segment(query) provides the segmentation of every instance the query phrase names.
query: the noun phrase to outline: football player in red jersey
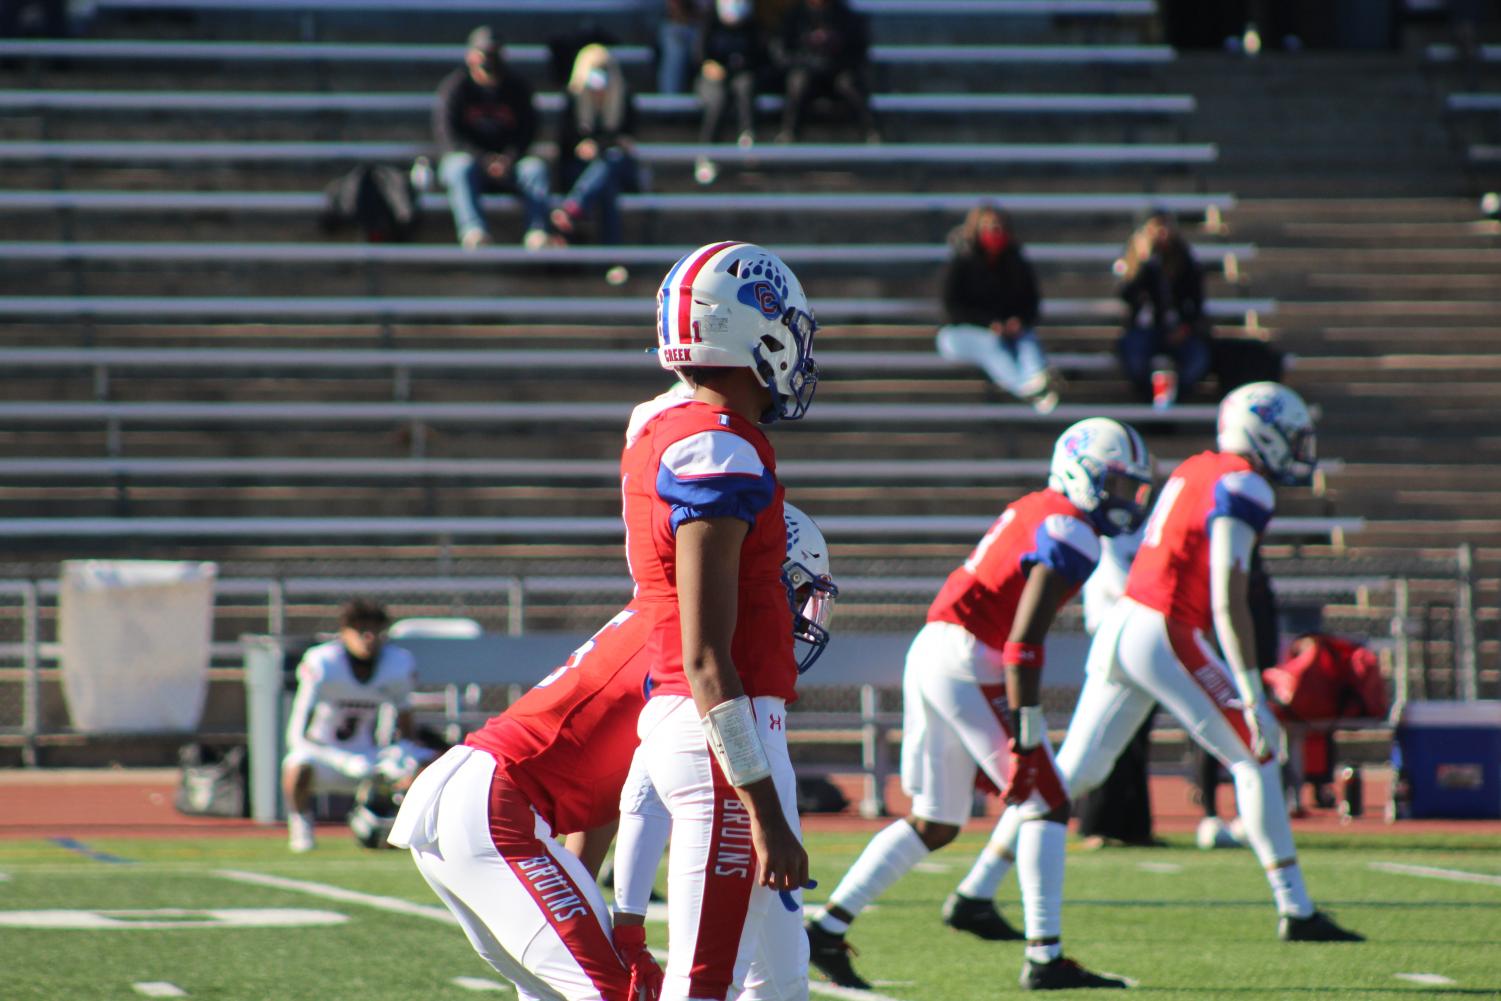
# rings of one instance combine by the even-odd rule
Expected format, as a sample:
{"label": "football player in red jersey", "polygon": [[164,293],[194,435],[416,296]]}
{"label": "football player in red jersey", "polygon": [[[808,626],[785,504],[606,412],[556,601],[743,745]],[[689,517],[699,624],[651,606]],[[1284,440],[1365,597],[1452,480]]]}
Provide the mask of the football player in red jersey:
{"label": "football player in red jersey", "polygon": [[638,409],[621,462],[627,552],[639,604],[650,610],[652,629],[648,642],[652,691],[638,725],[643,769],[672,816],[668,893],[670,947],[663,998],[720,1001],[740,988],[771,908],[781,907],[777,891],[797,893],[807,880],[807,857],[801,843],[795,804],[795,781],[786,743],[786,705],[794,699],[797,670],[790,609],[779,573],[786,549],[782,487],[776,478],[774,452],[759,425],[802,417],[818,380],[811,347],[816,325],[799,281],[775,255],[754,245],[726,241],[694,250],[671,268],[658,291],[658,359],[695,389],[691,399],[660,399]]}
{"label": "football player in red jersey", "polygon": [[[647,695],[646,623],[633,602],[511,707],[472,734],[409,793],[402,806],[407,815],[392,831],[393,844],[412,848],[420,870],[458,918],[478,951],[527,995],[537,995],[530,974],[568,998],[639,998],[638,989],[656,990],[661,976],[644,943],[645,899],[613,927],[614,947],[596,931],[606,913],[590,878],[609,843],[636,739],[636,721]],[[782,574],[804,670],[828,643],[827,623],[837,590],[829,576],[827,554],[820,531],[804,513],[787,504],[788,548]],[[528,883],[532,872],[545,872],[555,896],[533,894]],[[665,819],[644,885],[648,895],[666,836]],[[558,850],[551,833],[568,831],[571,853]],[[622,959],[629,969],[629,995],[618,994],[626,985],[616,968]],[[468,833],[455,849],[453,829],[467,825]],[[624,866],[616,887],[625,892]],[[619,855],[628,854],[623,834]],[[536,827],[526,827],[528,809]]]}
{"label": "football player in red jersey", "polygon": [[[908,653],[904,675],[902,784],[913,800],[909,816],[878,832],[808,925],[811,962],[842,987],[869,988],[850,964],[844,933],[861,910],[928,854],[952,841],[969,815],[977,772],[1024,812],[1017,858],[1021,870],[1028,945],[1020,982],[1025,988],[1125,987],[1124,981],[1090,972],[1062,955],[1060,919],[1069,793],[1054,764],[1040,701],[1044,640],[1058,610],[1072,598],[1099,561],[1101,536],[1134,531],[1144,518],[1151,492],[1152,458],[1137,431],[1106,418],[1090,418],[1066,429],[1055,445],[1047,489],[1030,493],[1007,507],[962,566],[949,575]],[[949,903],[970,911],[981,909],[1002,925],[991,900]],[[974,913],[954,914],[945,912],[950,923],[976,920]]]}
{"label": "football player in red jersey", "polygon": [[[1276,508],[1272,483],[1291,487],[1310,483],[1316,463],[1314,426],[1306,405],[1295,391],[1273,382],[1242,385],[1221,401],[1216,449],[1186,459],[1170,476],[1145,528],[1144,539],[1127,578],[1125,594],[1101,624],[1091,646],[1084,687],[1057,761],[1073,795],[1087,792],[1105,780],[1121,750],[1157,703],[1173,713],[1193,737],[1229,767],[1248,841],[1266,871],[1279,914],[1278,935],[1285,941],[1362,941],[1363,936],[1342,927],[1312,905],[1298,864],[1274,750],[1278,735],[1257,670],[1247,592],[1251,552]],[[986,854],[1002,854],[1008,842],[1008,815],[998,825]]]}

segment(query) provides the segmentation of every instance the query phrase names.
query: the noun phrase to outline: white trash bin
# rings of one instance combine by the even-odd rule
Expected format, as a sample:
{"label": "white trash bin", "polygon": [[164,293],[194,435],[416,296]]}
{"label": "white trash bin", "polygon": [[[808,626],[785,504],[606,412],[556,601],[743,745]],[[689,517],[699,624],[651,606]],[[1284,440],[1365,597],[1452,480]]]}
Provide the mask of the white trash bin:
{"label": "white trash bin", "polygon": [[166,732],[198,729],[208,685],[216,564],[160,561],[77,560],[64,562],[58,611],[63,689],[74,728],[81,732]]}

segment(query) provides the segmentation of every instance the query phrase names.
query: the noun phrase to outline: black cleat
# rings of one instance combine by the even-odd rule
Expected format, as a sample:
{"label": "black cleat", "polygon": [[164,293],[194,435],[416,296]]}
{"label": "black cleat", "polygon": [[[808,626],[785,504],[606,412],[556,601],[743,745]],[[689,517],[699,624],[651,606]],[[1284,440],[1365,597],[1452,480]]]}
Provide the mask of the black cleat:
{"label": "black cleat", "polygon": [[842,935],[826,931],[813,920],[806,925],[809,948],[809,963],[837,986],[862,990],[871,990],[871,984],[858,975],[852,968],[850,957],[854,951]]}
{"label": "black cleat", "polygon": [[991,900],[973,898],[952,892],[944,902],[941,912],[943,923],[956,930],[972,934],[985,941],[1006,941],[1021,940],[1025,937],[1007,922]]}
{"label": "black cleat", "polygon": [[1090,972],[1072,959],[1061,956],[1047,963],[1039,963],[1029,960],[1025,961],[1019,981],[1021,988],[1025,990],[1117,989],[1125,989],[1128,985],[1124,979]]}
{"label": "black cleat", "polygon": [[1316,911],[1306,917],[1298,917],[1285,915],[1280,918],[1278,926],[1278,935],[1281,940],[1289,942],[1362,942],[1366,939],[1362,934],[1343,928],[1322,911]]}

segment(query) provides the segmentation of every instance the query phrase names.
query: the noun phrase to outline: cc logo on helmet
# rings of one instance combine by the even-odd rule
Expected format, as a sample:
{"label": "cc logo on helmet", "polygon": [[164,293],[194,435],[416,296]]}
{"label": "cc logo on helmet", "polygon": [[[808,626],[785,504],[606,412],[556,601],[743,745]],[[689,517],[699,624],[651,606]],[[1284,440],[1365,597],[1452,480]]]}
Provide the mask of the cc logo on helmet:
{"label": "cc logo on helmet", "polygon": [[783,311],[782,296],[772,284],[764,279],[744,284],[739,291],[738,298],[746,304],[755,307],[764,315],[769,318],[779,317]]}

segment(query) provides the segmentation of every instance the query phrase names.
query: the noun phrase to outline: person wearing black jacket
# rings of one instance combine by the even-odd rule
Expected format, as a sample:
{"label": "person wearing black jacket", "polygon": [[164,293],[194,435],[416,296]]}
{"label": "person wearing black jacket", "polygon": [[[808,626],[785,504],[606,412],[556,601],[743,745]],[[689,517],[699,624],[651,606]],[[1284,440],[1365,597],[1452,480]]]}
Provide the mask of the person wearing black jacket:
{"label": "person wearing black jacket", "polygon": [[561,205],[550,217],[556,231],[571,238],[579,221],[597,211],[600,241],[609,245],[621,242],[621,226],[617,200],[620,193],[639,189],[639,170],[633,153],[636,116],[632,96],[619,65],[606,45],[592,44],[580,49],[564,92],[564,105],[558,128],[559,163],[562,183],[571,186]]}
{"label": "person wearing black jacket", "polygon": [[[1117,347],[1124,374],[1142,400],[1166,407],[1186,395],[1208,373],[1212,360],[1209,326],[1205,315],[1202,272],[1170,214],[1154,213],[1133,236],[1119,265],[1124,280],[1118,292],[1127,307],[1125,326]],[[1165,357],[1174,371],[1176,385],[1154,386],[1153,374]]]}
{"label": "person wearing black jacket", "polygon": [[434,139],[441,157],[439,171],[446,187],[459,239],[466,250],[492,243],[480,203],[480,194],[487,190],[513,191],[521,198],[526,225],[523,243],[534,250],[550,240],[546,227],[550,195],[547,163],[528,152],[538,130],[531,86],[505,64],[497,38],[490,28],[481,26],[470,32],[464,67],[451,72],[439,86],[433,114]]}
{"label": "person wearing black jacket", "polygon": [[1050,412],[1058,403],[1058,382],[1035,332],[1041,301],[1036,277],[1012,229],[1009,217],[996,206],[985,204],[973,208],[951,239],[953,251],[944,279],[943,301],[947,323],[937,332],[937,349],[944,358],[980,365],[995,384],[1030,403],[1041,412]]}
{"label": "person wearing black jacket", "polygon": [[869,32],[865,16],[851,9],[844,0],[800,0],[787,13],[782,24],[781,55],[786,71],[786,93],[781,130],[777,138],[779,142],[797,141],[810,100],[821,94],[833,94],[848,105],[867,141],[879,143],[881,136],[871,108],[866,77],[869,47]]}
{"label": "person wearing black jacket", "polygon": [[[696,88],[704,107],[698,140],[705,145],[717,142],[725,120],[727,107],[733,100],[738,128],[737,145],[748,149],[755,141],[754,120],[756,91],[770,60],[762,33],[753,15],[751,0],[716,0],[706,11],[699,37],[700,70]],[[717,176],[717,166],[706,154],[695,162],[695,178],[701,184],[711,184]]]}

